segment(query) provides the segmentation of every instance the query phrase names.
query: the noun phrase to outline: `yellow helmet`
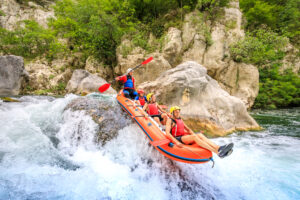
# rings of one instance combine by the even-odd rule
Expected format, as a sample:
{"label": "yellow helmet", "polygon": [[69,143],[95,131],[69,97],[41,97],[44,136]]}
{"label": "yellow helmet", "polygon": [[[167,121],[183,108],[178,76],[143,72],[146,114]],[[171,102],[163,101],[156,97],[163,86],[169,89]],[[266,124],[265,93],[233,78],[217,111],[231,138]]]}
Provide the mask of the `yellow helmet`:
{"label": "yellow helmet", "polygon": [[177,110],[181,110],[181,108],[177,106],[174,106],[170,108],[170,112],[172,115],[173,111]]}
{"label": "yellow helmet", "polygon": [[155,94],[153,93],[149,93],[149,95],[148,93],[146,97],[148,102],[150,101],[150,98]]}

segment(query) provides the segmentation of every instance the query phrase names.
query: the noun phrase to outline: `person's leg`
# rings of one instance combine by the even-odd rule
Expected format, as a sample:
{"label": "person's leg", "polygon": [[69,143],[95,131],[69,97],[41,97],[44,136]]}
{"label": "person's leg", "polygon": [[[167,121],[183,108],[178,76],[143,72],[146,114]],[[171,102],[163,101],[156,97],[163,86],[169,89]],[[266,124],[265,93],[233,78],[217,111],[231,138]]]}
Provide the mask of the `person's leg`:
{"label": "person's leg", "polygon": [[133,97],[134,99],[137,95],[138,97],[138,94],[134,89],[133,92]]}
{"label": "person's leg", "polygon": [[154,117],[154,120],[159,124],[157,125],[161,125],[159,117]]}
{"label": "person's leg", "polygon": [[220,146],[217,145],[210,140],[201,133],[196,135],[198,136],[197,137],[201,139],[203,141],[204,141],[212,147],[216,149],[219,149]]}
{"label": "person's leg", "polygon": [[133,99],[135,99],[136,95],[138,95],[138,93],[134,90],[133,89],[129,89],[130,98]]}
{"label": "person's leg", "polygon": [[123,92],[125,97],[128,98],[130,97],[130,95],[129,91],[124,89]]}
{"label": "person's leg", "polygon": [[168,117],[166,113],[162,113],[161,115],[162,121],[161,123],[164,125],[166,125],[166,120],[167,122]]}
{"label": "person's leg", "polygon": [[182,140],[184,144],[190,144],[195,142],[196,144],[213,152],[217,154],[218,154],[218,149],[214,148],[205,142],[203,141],[195,135],[184,135],[186,136],[182,136],[181,140]]}

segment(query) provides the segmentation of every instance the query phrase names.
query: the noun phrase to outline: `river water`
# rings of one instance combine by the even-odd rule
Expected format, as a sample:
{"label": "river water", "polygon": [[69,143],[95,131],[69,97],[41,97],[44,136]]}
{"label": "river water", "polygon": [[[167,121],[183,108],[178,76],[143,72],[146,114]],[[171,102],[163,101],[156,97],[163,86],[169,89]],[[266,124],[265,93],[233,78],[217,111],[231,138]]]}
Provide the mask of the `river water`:
{"label": "river water", "polygon": [[[14,199],[33,199],[74,200],[79,199],[207,199],[300,199],[300,108],[271,111],[255,111],[251,114],[265,130],[258,132],[252,132],[236,133],[224,138],[212,139],[218,144],[230,142],[235,142],[234,151],[231,156],[223,159],[214,156],[216,163],[215,167],[211,169],[211,163],[195,165],[173,162],[159,154],[155,149],[150,146],[142,131],[133,123],[119,131],[118,136],[103,146],[95,143],[95,136],[97,129],[97,124],[87,115],[82,111],[63,111],[67,104],[78,96],[68,95],[63,98],[39,97],[27,96],[21,97],[22,103],[8,103],[0,102],[0,200]],[[108,100],[115,104],[114,97],[109,97]]]}

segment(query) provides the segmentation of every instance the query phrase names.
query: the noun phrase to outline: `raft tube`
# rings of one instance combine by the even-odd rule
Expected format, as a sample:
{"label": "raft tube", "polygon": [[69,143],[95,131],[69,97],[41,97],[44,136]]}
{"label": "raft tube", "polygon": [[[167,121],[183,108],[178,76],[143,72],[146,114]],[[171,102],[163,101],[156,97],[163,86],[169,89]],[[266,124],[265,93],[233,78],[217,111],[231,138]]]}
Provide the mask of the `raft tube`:
{"label": "raft tube", "polygon": [[[162,154],[167,157],[173,160],[186,163],[197,164],[205,163],[209,161],[213,161],[212,156],[212,152],[199,146],[195,144],[190,145],[186,145],[182,148],[175,145],[169,140],[166,136],[165,132],[160,129],[155,121],[151,117],[147,117],[145,111],[140,107],[136,106],[134,102],[130,99],[126,98],[121,90],[117,96],[117,100],[123,110],[125,110],[141,129],[150,141],[150,145],[151,144]],[[161,141],[165,141],[168,140],[170,141],[165,142],[161,145],[154,145],[152,144],[157,144]]]}

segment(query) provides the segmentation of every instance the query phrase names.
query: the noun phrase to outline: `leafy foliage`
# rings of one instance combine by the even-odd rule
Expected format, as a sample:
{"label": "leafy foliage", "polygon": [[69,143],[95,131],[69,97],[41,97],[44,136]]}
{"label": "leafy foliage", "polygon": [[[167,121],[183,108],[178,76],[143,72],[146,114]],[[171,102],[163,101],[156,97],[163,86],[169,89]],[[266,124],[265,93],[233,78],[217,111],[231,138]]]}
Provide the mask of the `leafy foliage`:
{"label": "leafy foliage", "polygon": [[242,8],[243,12],[246,17],[248,22],[246,27],[250,30],[254,30],[261,25],[264,24],[273,29],[272,30],[290,38],[293,42],[299,45],[300,39],[300,0],[240,0],[240,7]]}
{"label": "leafy foliage", "polygon": [[284,37],[280,36],[276,33],[273,32],[268,29],[259,29],[252,32],[248,32],[245,38],[239,41],[235,44],[231,46],[230,51],[233,58],[236,62],[241,62],[250,63],[254,64],[259,65],[267,64],[275,61],[283,59],[285,55],[284,51],[284,47],[287,45],[288,39]]}
{"label": "leafy foliage", "polygon": [[259,93],[255,101],[254,108],[269,108],[274,109],[279,107],[298,106],[300,105],[300,78],[289,69],[283,72],[279,72],[282,65],[282,60],[285,55],[284,48],[288,42],[287,38],[280,36],[268,29],[260,29],[258,30],[247,34],[244,40],[239,41],[232,46],[230,50],[234,60],[238,62],[244,62],[254,64],[259,67],[260,82]]}
{"label": "leafy foliage", "polygon": [[13,31],[9,31],[2,28],[0,28],[0,51],[1,51],[7,54],[13,54],[22,56],[28,58],[34,58],[39,55],[42,55],[47,58],[51,59],[55,57],[59,53],[63,51],[64,49],[63,45],[59,43],[53,31],[45,29],[39,25],[34,21],[28,20],[24,22],[25,27],[19,25],[17,29]]}
{"label": "leafy foliage", "polygon": [[300,106],[300,78],[289,69],[282,73],[279,73],[279,65],[274,64],[271,68],[259,68],[260,76],[260,89],[259,94],[256,98],[254,108],[266,108],[273,109],[281,107]]}

